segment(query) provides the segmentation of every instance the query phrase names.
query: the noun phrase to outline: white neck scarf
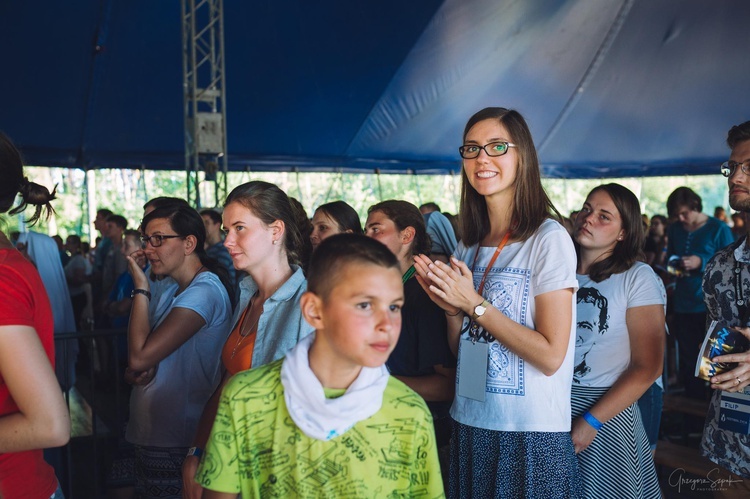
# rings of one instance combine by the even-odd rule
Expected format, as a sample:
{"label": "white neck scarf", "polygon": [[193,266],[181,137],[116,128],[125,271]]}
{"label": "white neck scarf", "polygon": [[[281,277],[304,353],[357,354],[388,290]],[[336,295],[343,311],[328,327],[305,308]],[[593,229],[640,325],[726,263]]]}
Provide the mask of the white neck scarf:
{"label": "white neck scarf", "polygon": [[383,395],[390,376],[385,366],[374,368],[363,367],[359,375],[341,397],[330,399],[326,398],[321,383],[310,368],[308,354],[315,335],[311,334],[302,340],[286,355],[281,368],[281,382],[284,388],[285,401],[292,420],[306,436],[319,440],[327,441],[341,435],[357,423],[370,417],[381,409]]}

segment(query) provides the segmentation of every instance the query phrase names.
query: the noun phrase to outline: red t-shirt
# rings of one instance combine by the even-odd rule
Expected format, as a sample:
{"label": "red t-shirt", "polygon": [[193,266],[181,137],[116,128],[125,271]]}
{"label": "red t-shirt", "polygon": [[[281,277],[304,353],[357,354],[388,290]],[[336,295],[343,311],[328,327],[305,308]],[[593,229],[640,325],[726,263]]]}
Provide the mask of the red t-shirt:
{"label": "red t-shirt", "polygon": [[[35,329],[52,365],[54,365],[54,357],[53,318],[50,303],[40,277],[35,267],[14,249],[0,249],[0,326],[17,325],[30,326]],[[0,498],[49,497],[54,493],[57,487],[57,480],[53,469],[44,461],[42,449],[13,453],[0,453]],[[0,375],[0,416],[18,412],[18,408],[12,398],[2,377]]]}

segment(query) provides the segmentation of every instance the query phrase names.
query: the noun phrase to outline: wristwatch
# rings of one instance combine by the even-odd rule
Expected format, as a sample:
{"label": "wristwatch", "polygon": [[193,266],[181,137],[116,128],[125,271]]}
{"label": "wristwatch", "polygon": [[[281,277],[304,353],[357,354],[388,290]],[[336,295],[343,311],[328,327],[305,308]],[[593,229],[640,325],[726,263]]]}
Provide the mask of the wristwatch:
{"label": "wristwatch", "polygon": [[142,294],[148,298],[149,301],[151,299],[151,295],[150,291],[142,289],[134,289],[131,293],[131,298],[133,298],[138,294]]}
{"label": "wristwatch", "polygon": [[474,308],[472,315],[472,320],[476,320],[484,315],[487,309],[491,304],[486,300],[483,300],[480,304],[475,307]]}
{"label": "wristwatch", "polygon": [[203,450],[198,447],[190,447],[189,449],[186,457],[193,456],[195,456],[199,458],[201,457],[203,452],[201,451]]}

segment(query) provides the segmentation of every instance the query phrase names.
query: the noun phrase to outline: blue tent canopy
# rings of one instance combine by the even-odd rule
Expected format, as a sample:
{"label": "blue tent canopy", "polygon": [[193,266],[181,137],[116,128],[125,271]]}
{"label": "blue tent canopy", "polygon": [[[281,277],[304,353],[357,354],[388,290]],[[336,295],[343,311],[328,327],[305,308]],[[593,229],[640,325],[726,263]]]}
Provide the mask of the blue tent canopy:
{"label": "blue tent canopy", "polygon": [[[225,0],[228,144],[230,170],[362,171],[444,173],[460,169],[457,151],[466,119],[483,106],[504,106],[519,110],[530,124],[546,176],[576,178],[716,173],[728,153],[724,140],[730,126],[750,119],[750,60],[745,53],[750,45],[750,3],[733,0],[454,0],[270,1]],[[184,139],[179,0],[71,0],[67,2],[0,2],[0,39],[5,61],[0,79],[0,126],[22,149],[28,164],[88,168],[184,169]]]}

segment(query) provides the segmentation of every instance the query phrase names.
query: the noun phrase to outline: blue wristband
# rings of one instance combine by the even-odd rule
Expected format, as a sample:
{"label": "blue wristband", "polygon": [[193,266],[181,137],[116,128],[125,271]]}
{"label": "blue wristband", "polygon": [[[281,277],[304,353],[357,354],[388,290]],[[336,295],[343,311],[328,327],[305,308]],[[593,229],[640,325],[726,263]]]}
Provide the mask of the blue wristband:
{"label": "blue wristband", "polygon": [[586,422],[596,430],[599,431],[603,427],[603,423],[601,422],[597,419],[588,411],[587,412],[583,414],[583,417]]}

